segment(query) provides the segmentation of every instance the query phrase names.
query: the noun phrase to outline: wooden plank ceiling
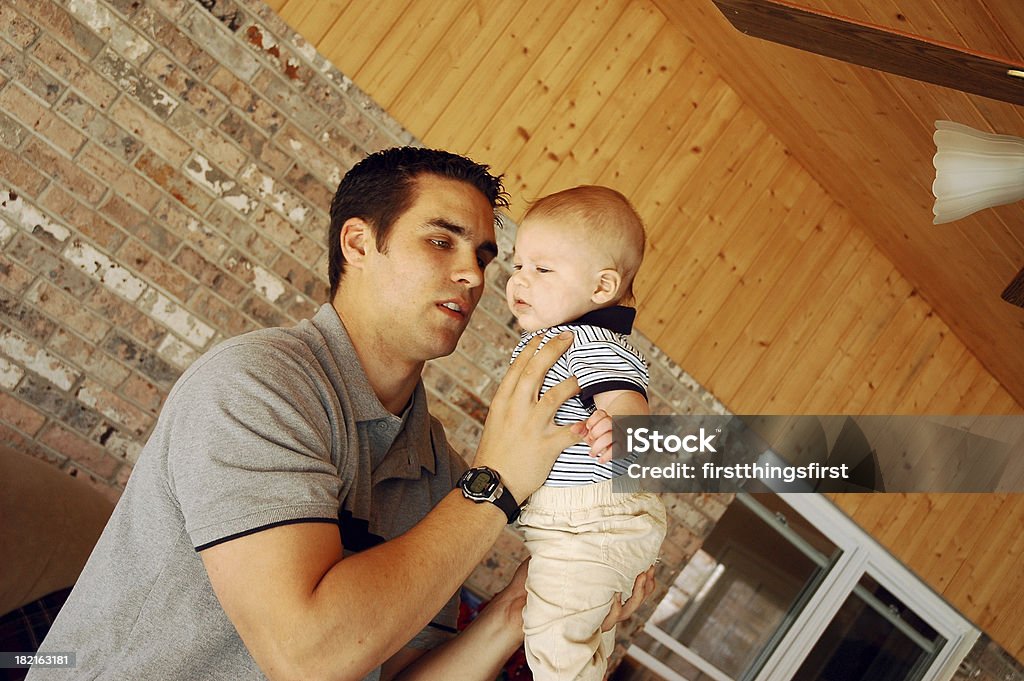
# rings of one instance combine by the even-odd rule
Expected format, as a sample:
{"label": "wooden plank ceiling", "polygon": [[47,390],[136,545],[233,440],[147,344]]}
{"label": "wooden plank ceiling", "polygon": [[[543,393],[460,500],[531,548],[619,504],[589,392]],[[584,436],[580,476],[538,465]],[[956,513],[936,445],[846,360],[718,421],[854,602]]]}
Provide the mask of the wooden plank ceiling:
{"label": "wooden plank ceiling", "polygon": [[[879,73],[745,37],[732,29],[709,0],[418,0],[365,3],[358,0],[270,0],[281,16],[425,144],[468,154],[506,173],[516,218],[530,199],[579,183],[607,183],[629,196],[647,222],[650,250],[637,282],[639,328],[736,413],[1021,413],[1024,400],[1024,311],[1000,300],[1000,292],[1024,264],[1024,205],[1002,207],[944,226],[931,225],[932,121],[944,117],[990,131],[1024,135],[1024,119],[1015,107]],[[1024,594],[1024,574],[995,539],[1017,537],[1009,552],[1024,550],[1018,531],[1024,500],[1020,495],[983,495],[966,506],[941,495],[918,495],[895,532],[882,505],[900,497],[840,504],[914,569],[1018,657],[1024,653],[1024,607],[1006,607]],[[815,7],[1019,60],[1024,42],[1024,18],[1016,0],[806,0]],[[940,535],[932,543],[904,541],[921,517]],[[959,532],[972,527],[971,542]]]}

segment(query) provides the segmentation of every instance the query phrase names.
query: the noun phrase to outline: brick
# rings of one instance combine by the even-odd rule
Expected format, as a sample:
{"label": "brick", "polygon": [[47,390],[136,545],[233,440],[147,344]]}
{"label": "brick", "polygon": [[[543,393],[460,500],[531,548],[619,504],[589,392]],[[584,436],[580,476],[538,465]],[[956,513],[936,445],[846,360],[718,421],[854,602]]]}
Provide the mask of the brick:
{"label": "brick", "polygon": [[[347,136],[357,143],[362,143],[368,140],[379,128],[366,116],[359,109],[350,99],[340,92],[336,86],[325,78],[319,76],[311,80],[305,91],[307,98],[325,112],[331,120],[339,124]],[[333,125],[327,129],[334,129]]]}
{"label": "brick", "polygon": [[36,167],[46,168],[49,175],[53,180],[61,184],[90,204],[96,205],[105,193],[105,187],[85,173],[73,162],[62,156],[51,147],[36,139],[31,139],[25,145],[21,154],[24,159]]}
{"label": "brick", "polygon": [[102,348],[158,385],[169,386],[175,382],[182,371],[160,357],[154,352],[140,345],[131,339],[119,333],[109,335],[103,344]]}
{"label": "brick", "polygon": [[[44,64],[62,80],[73,84],[75,89],[100,109],[106,109],[118,94],[118,89],[89,67],[62,45],[49,36],[43,35],[31,49],[32,55]],[[53,88],[47,85],[47,91]],[[30,87],[38,95],[38,91]]]}
{"label": "brick", "polygon": [[130,328],[142,315],[134,306],[128,303],[109,290],[103,287],[97,287],[93,292],[83,298],[85,305],[94,311],[113,325],[122,328]]}
{"label": "brick", "polygon": [[278,73],[289,81],[293,81],[296,86],[303,87],[308,84],[313,75],[313,71],[288,49],[283,46],[265,27],[258,24],[250,24],[241,33],[245,42],[267,58]]}
{"label": "brick", "polygon": [[140,435],[151,427],[154,418],[87,377],[78,388],[75,394],[77,399],[114,422],[126,428],[136,435]]}
{"label": "brick", "polygon": [[[352,140],[351,136],[335,127],[333,127],[320,133],[316,139],[320,150],[339,163],[343,171],[352,167],[366,155],[362,148]],[[327,178],[330,184],[336,184],[332,176]]]}
{"label": "brick", "polygon": [[169,126],[191,142],[190,153],[193,148],[201,150],[204,156],[223,169],[229,174],[234,175],[249,161],[247,154],[234,143],[231,138],[216,128],[211,127],[196,116],[187,108],[179,108],[168,121]]}
{"label": "brick", "polygon": [[0,148],[0,175],[3,179],[5,184],[16,187],[20,193],[24,193],[30,196],[38,196],[48,181],[47,177],[38,172],[30,163],[26,163],[21,155],[4,148]]}
{"label": "brick", "polygon": [[41,376],[63,390],[69,390],[80,377],[80,373],[58,357],[47,351],[35,343],[10,330],[2,330],[0,334],[0,352],[9,358],[19,363],[25,368]]}
{"label": "brick", "polygon": [[232,106],[245,112],[252,108],[257,97],[255,93],[245,82],[238,78],[228,69],[222,66],[218,66],[208,79],[209,84],[224,95]]}
{"label": "brick", "polygon": [[148,5],[140,8],[133,19],[132,25],[142,31],[170,53],[193,74],[200,79],[206,80],[217,67],[217,62],[196,43],[183,33],[171,22],[166,19],[153,7]]}
{"label": "brick", "polygon": [[321,145],[315,141],[290,122],[285,125],[277,137],[283,147],[290,150],[300,165],[330,186],[337,186],[343,174],[341,163],[326,152],[322,150]]}
{"label": "brick", "polygon": [[98,71],[114,81],[122,92],[126,93],[135,99],[162,120],[166,120],[178,105],[178,101],[169,93],[144,74],[136,67],[107,48],[94,63]]}
{"label": "brick", "polygon": [[[72,124],[86,133],[122,162],[130,162],[138,153],[142,146],[139,140],[100,114],[100,112],[75,92],[70,89],[55,107],[55,111],[68,119]],[[122,101],[130,101],[127,97]]]}
{"label": "brick", "polygon": [[262,202],[272,208],[292,224],[301,227],[312,212],[309,206],[297,196],[288,190],[286,185],[278,181],[273,177],[260,171],[256,164],[247,166],[238,177],[240,182],[253,191]]}
{"label": "brick", "polygon": [[82,271],[114,292],[130,301],[137,300],[147,287],[145,282],[132,274],[123,266],[113,260],[108,256],[85,242],[76,241],[68,245],[62,253],[63,257]]}
{"label": "brick", "polygon": [[212,122],[225,110],[226,106],[213,91],[209,89],[202,83],[194,78],[164,55],[158,53],[148,60],[143,71],[165,90],[180,99],[191,104],[191,110],[208,121]]}
{"label": "brick", "polygon": [[179,165],[187,158],[191,150],[187,142],[164,125],[133,99],[126,97],[121,97],[110,107],[109,116],[132,135],[145,139],[145,145],[173,165]]}
{"label": "brick", "polygon": [[31,271],[43,276],[63,290],[68,292],[75,296],[80,297],[93,287],[93,282],[85,275],[72,266],[61,259],[34,239],[22,233],[16,236],[7,249],[8,255]]}
{"label": "brick", "polygon": [[[127,238],[124,232],[97,213],[78,201],[59,186],[51,184],[45,191],[39,201],[40,205],[52,214],[61,216],[62,222],[75,226],[77,236],[83,236],[104,249],[114,250]],[[39,231],[34,229],[33,234],[39,237]],[[54,249],[59,246],[51,245]]]}
{"label": "brick", "polygon": [[136,462],[143,448],[143,443],[139,441],[139,436],[125,432],[114,424],[103,422],[91,434],[91,439],[105,449],[108,453],[116,458],[126,461],[133,466]]}
{"label": "brick", "polygon": [[45,412],[57,417],[61,422],[79,432],[88,433],[100,420],[99,416],[75,400],[67,393],[43,378],[32,373],[27,373],[14,393],[20,398]]}
{"label": "brick", "polygon": [[187,300],[195,285],[194,281],[175,268],[170,265],[157,254],[146,247],[135,239],[128,239],[122,246],[116,254],[120,262],[137,274],[141,275],[158,286],[166,290],[181,301]]}
{"label": "brick", "polygon": [[62,8],[51,2],[25,2],[18,5],[19,10],[25,13],[62,44],[66,46],[76,54],[87,61],[96,56],[103,47],[103,41]]}
{"label": "brick", "polygon": [[68,457],[84,468],[104,478],[108,478],[114,474],[120,463],[103,449],[79,435],[68,430],[57,424],[51,424],[39,439],[42,444]]}
{"label": "brick", "polygon": [[[17,328],[39,343],[44,343],[53,331],[56,325],[50,320],[36,310],[5,290],[0,289],[0,313],[4,317],[4,322]],[[14,359],[21,359],[6,353]],[[4,350],[0,346],[0,351]]]}
{"label": "brick", "polygon": [[135,163],[135,167],[159,187],[190,209],[200,213],[204,212],[212,202],[212,198],[200,189],[196,184],[163,161],[150,151],[145,151]]}
{"label": "brick", "polygon": [[71,232],[63,225],[55,222],[37,208],[15,192],[9,190],[0,192],[0,215],[11,224],[26,232],[30,233],[50,248],[58,248],[71,236]]}
{"label": "brick", "polygon": [[322,247],[308,238],[296,228],[275,212],[264,207],[260,207],[250,218],[250,223],[254,229],[274,242],[301,262],[311,263],[316,261],[322,251]]}
{"label": "brick", "polygon": [[11,7],[7,5],[0,5],[0,34],[22,49],[27,47],[38,37],[39,31],[32,22],[28,21]]}
{"label": "brick", "polygon": [[225,26],[230,32],[236,32],[244,21],[244,14],[233,0],[205,0],[201,4],[211,15]]}
{"label": "brick", "polygon": [[8,75],[42,100],[49,104],[55,102],[65,88],[65,84],[30,60],[26,58],[24,53],[16,50],[0,39],[0,71]]}
{"label": "brick", "polygon": [[227,336],[235,336],[255,328],[253,321],[246,317],[237,310],[235,306],[227,303],[206,288],[198,288],[188,303],[188,308],[209,321],[220,332]]}
{"label": "brick", "polygon": [[62,326],[68,327],[93,342],[100,340],[110,330],[110,325],[84,308],[80,300],[67,294],[44,280],[40,280],[27,293],[25,300],[50,316],[58,320]]}
{"label": "brick", "polygon": [[0,144],[8,149],[13,150],[17,148],[28,135],[28,131],[16,121],[0,111]]}
{"label": "brick", "polygon": [[154,219],[168,228],[169,231],[185,243],[195,247],[207,257],[218,259],[229,249],[229,245],[222,234],[209,226],[205,220],[201,220],[186,210],[175,201],[164,199],[153,212]]}
{"label": "brick", "polygon": [[21,123],[49,141],[69,156],[74,156],[85,142],[85,137],[73,127],[55,115],[18,84],[14,83],[0,94],[0,105],[8,114],[12,115]]}
{"label": "brick", "polygon": [[137,238],[163,257],[168,258],[175,252],[182,241],[170,231],[139,211],[133,206],[116,195],[112,195],[100,208],[100,212],[120,225],[123,229]]}
{"label": "brick", "polygon": [[329,210],[336,188],[330,186],[307,171],[295,165],[285,176],[287,183],[299,193],[316,212],[317,216],[323,219],[322,223],[325,234],[329,223]]}
{"label": "brick", "polygon": [[219,294],[228,301],[239,301],[248,290],[247,286],[206,258],[197,251],[185,245],[179,252],[173,262],[197,279],[203,284]]}
{"label": "brick", "polygon": [[10,390],[14,389],[24,375],[24,371],[21,367],[4,357],[0,355],[0,387]]}
{"label": "brick", "polygon": [[34,274],[9,258],[0,251],[0,286],[17,295],[24,291],[31,283],[34,278]]}
{"label": "brick", "polygon": [[46,422],[47,417],[43,414],[24,403],[5,393],[0,393],[0,410],[3,420],[20,431],[29,435],[33,435],[39,431]]}
{"label": "brick", "polygon": [[263,327],[275,327],[288,325],[289,320],[275,308],[258,295],[252,295],[242,304],[241,309]]}
{"label": "brick", "polygon": [[327,282],[325,278],[320,276],[288,254],[283,254],[274,262],[273,271],[285,281],[307,297],[317,300],[326,299]]}
{"label": "brick", "polygon": [[71,14],[101,37],[105,44],[133,63],[141,63],[153,50],[153,45],[140,34],[133,30],[127,23],[96,0],[70,0],[68,7]]}
{"label": "brick", "polygon": [[94,343],[85,340],[65,329],[57,328],[46,346],[81,369],[87,374],[113,388],[126,379],[130,373],[129,369],[96,347]]}
{"label": "brick", "polygon": [[139,308],[148,315],[165,325],[174,333],[197,349],[201,349],[206,346],[213,337],[215,333],[214,329],[196,318],[186,309],[158,291],[151,289],[139,300]]}
{"label": "brick", "polygon": [[[267,69],[262,69],[251,82],[254,90],[280,111],[285,121],[290,121],[313,133],[323,130],[330,122],[327,116],[314,107],[309,106],[302,93],[296,91],[286,82]],[[252,112],[254,123],[264,129],[268,129],[266,117],[270,115],[273,109],[262,107],[258,102]],[[259,120],[256,114],[260,114]]]}
{"label": "brick", "polygon": [[196,43],[204,46],[207,52],[225,67],[245,80],[251,79],[259,69],[259,63],[252,54],[236,41],[226,40],[222,25],[208,13],[196,10],[190,13],[181,24],[183,29]]}
{"label": "brick", "polygon": [[159,356],[167,361],[183,370],[188,368],[199,356],[197,352],[185,342],[170,334],[167,335],[156,350]]}
{"label": "brick", "polygon": [[119,390],[125,397],[151,414],[157,414],[162,403],[166,396],[166,391],[156,386],[151,382],[138,374],[132,372],[121,385]]}

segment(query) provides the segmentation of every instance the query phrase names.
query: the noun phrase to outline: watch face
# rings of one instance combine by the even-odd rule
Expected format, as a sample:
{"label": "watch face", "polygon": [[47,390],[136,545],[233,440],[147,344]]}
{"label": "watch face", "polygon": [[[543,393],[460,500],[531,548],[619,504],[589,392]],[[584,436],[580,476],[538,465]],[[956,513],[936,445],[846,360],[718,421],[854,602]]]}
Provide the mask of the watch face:
{"label": "watch face", "polygon": [[479,495],[485,492],[485,491],[492,481],[492,477],[486,473],[478,473],[469,481],[468,488],[471,493]]}
{"label": "watch face", "polygon": [[498,484],[498,478],[494,473],[484,467],[480,469],[471,469],[467,474],[466,480],[463,486],[466,494],[476,498],[482,499],[490,496]]}

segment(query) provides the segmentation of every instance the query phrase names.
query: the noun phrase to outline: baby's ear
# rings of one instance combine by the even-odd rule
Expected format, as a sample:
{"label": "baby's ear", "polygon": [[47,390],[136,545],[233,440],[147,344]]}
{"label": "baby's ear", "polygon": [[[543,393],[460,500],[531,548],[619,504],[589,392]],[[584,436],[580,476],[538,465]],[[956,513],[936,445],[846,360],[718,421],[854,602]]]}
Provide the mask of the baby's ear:
{"label": "baby's ear", "polygon": [[592,302],[598,305],[604,305],[616,299],[622,284],[622,278],[620,273],[613,269],[604,269],[599,272],[597,285],[591,298]]}

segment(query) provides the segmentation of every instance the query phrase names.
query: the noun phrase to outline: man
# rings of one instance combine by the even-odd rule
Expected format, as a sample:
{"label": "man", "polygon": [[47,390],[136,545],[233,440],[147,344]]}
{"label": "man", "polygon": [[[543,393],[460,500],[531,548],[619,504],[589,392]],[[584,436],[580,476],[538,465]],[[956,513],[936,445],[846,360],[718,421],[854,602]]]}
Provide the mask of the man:
{"label": "man", "polygon": [[[78,676],[127,679],[268,678],[277,679],[360,678],[489,679],[521,641],[522,574],[464,634],[449,641],[455,613],[453,595],[519,506],[543,481],[557,453],[584,433],[584,426],[556,427],[551,420],[557,405],[578,389],[570,380],[537,399],[542,375],[569,343],[565,338],[514,364],[495,395],[474,464],[472,479],[455,488],[464,468],[427,412],[420,375],[425,361],[452,353],[483,291],[485,266],[496,254],[494,208],[503,203],[500,180],[467,159],[439,151],[407,148],[382,151],[361,161],[343,179],[331,207],[330,256],[331,303],[294,328],[261,330],[227,341],[200,358],[176,383],[107,529],[41,650],[76,652]],[[33,670],[30,679],[75,677],[66,670]],[[638,594],[650,588],[641,575]]]}

